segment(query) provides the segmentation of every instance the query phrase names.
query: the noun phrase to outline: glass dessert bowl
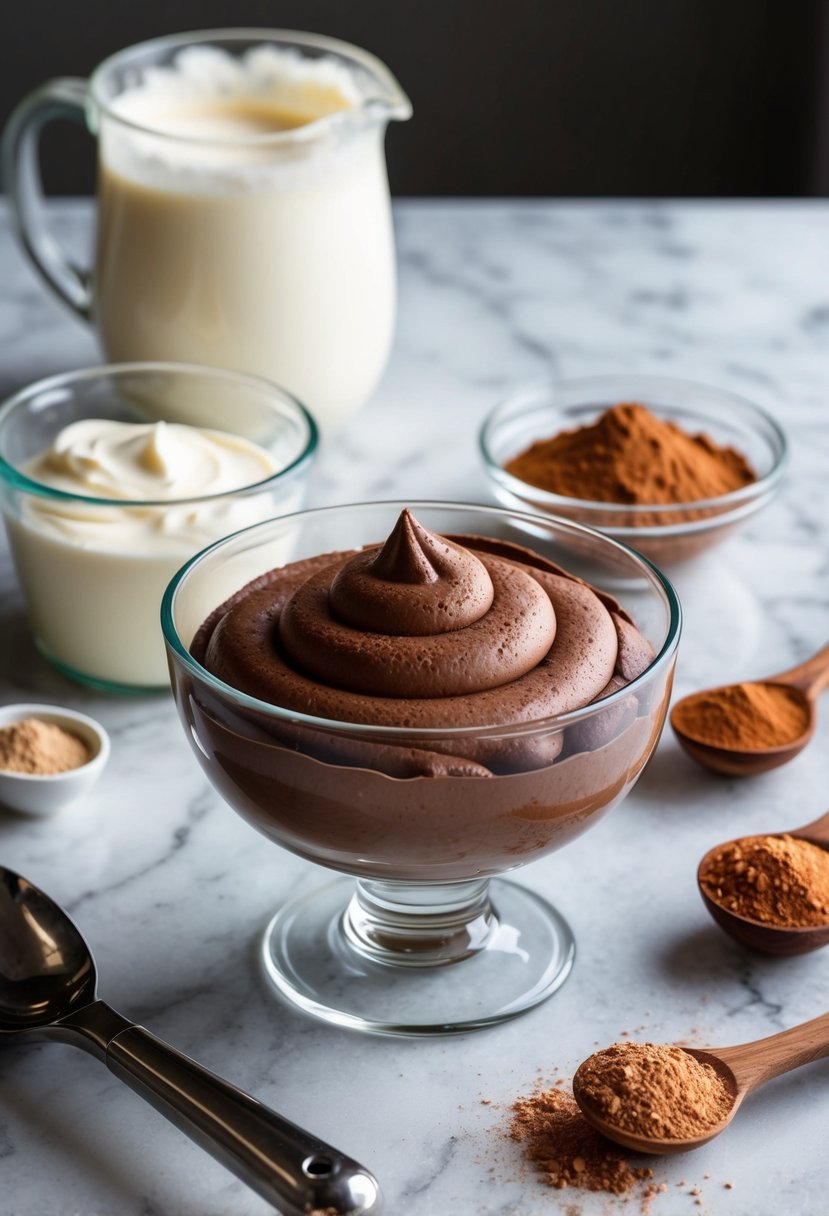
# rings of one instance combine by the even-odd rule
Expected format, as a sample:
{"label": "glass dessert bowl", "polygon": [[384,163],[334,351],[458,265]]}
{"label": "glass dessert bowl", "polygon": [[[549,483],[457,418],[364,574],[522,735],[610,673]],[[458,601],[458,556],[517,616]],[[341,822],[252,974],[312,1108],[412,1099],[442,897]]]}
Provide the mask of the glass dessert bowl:
{"label": "glass dessert bowl", "polygon": [[[264,967],[277,989],[300,1007],[334,1023],[384,1033],[447,1033],[495,1023],[526,1010],[559,988],[572,967],[574,944],[567,922],[544,899],[497,876],[561,847],[591,826],[634,786],[664,725],[680,629],[680,606],[668,581],[639,555],[583,526],[494,508],[456,504],[391,502],[318,509],[255,525],[206,549],[176,574],[163,599],[162,620],[175,697],[187,737],[210,780],[233,808],[267,837],[304,858],[351,875],[282,908],[269,924],[264,941]],[[624,583],[624,605],[592,589],[608,582]],[[552,563],[564,552],[569,575]]]}
{"label": "glass dessert bowl", "polygon": [[[486,418],[479,434],[480,453],[495,497],[508,507],[561,517],[591,526],[641,552],[661,566],[674,566],[708,550],[729,536],[771,501],[780,484],[787,459],[787,445],[784,433],[774,418],[749,400],[731,392],[680,379],[650,375],[617,374],[531,385],[501,402]],[[506,464],[537,441],[592,425],[608,407],[632,401],[648,408],[657,418],[674,424],[689,435],[706,434],[719,446],[733,448],[748,460],[756,475],[755,481],[715,497],[677,503],[611,502],[562,496],[529,483],[507,471]]]}

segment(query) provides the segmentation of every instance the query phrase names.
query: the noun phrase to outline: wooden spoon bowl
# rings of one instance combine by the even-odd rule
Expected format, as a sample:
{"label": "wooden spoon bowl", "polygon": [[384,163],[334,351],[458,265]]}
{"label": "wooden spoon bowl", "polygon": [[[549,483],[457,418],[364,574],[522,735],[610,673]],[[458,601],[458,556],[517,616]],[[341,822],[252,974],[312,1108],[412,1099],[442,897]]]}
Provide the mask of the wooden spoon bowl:
{"label": "wooden spoon bowl", "polygon": [[829,1056],[829,1013],[801,1025],[757,1041],[725,1048],[696,1049],[681,1047],[690,1055],[715,1069],[732,1098],[732,1104],[726,1116],[696,1136],[681,1140],[652,1138],[630,1132],[602,1115],[583,1088],[582,1064],[573,1078],[573,1095],[587,1121],[605,1137],[629,1149],[652,1155],[666,1155],[690,1151],[708,1143],[723,1131],[734,1117],[746,1096],[769,1080],[816,1060]]}
{"label": "wooden spoon bowl", "polygon": [[[742,777],[758,775],[788,763],[806,747],[813,737],[817,721],[814,703],[792,686],[787,686],[790,694],[799,693],[808,714],[808,727],[795,741],[757,751],[741,750],[703,743],[685,734],[679,724],[677,712],[682,704],[691,698],[684,698],[675,705],[671,713],[671,725],[680,744],[687,754],[698,763],[716,773],[727,776]],[[711,689],[712,695],[721,692],[723,688]],[[757,683],[770,684],[779,681],[763,681]]]}
{"label": "wooden spoon bowl", "polygon": [[691,1140],[657,1139],[632,1132],[615,1124],[601,1113],[597,1105],[582,1088],[581,1064],[573,1077],[573,1095],[582,1112],[593,1127],[607,1138],[633,1151],[654,1155],[671,1155],[692,1150],[714,1139],[730,1122],[745,1094],[740,1091],[739,1083],[728,1065],[718,1056],[706,1050],[683,1047],[688,1053],[701,1062],[711,1065],[720,1076],[732,1097],[732,1105],[726,1117],[707,1129],[705,1133]]}
{"label": "wooden spoon bowl", "polygon": [[[716,846],[704,855],[698,867],[697,881],[704,904],[715,922],[728,934],[743,945],[764,953],[781,956],[790,956],[807,953],[829,944],[829,924],[812,926],[788,927],[774,925],[738,914],[712,899],[703,886],[702,877],[714,855],[729,844],[738,843],[743,837]],[[785,833],[773,833],[779,836],[784,834],[811,843],[829,852],[829,812],[814,822]]]}
{"label": "wooden spoon bowl", "polygon": [[[747,682],[752,684],[785,687],[790,697],[798,701],[805,712],[806,726],[797,738],[780,745],[758,749],[741,749],[702,742],[686,733],[680,723],[681,707],[702,694],[697,693],[679,700],[671,711],[670,722],[679,743],[690,757],[703,766],[719,774],[735,777],[758,775],[783,765],[795,758],[812,739],[817,723],[817,697],[829,684],[829,644],[805,662],[787,671],[763,680]],[[712,695],[721,693],[730,686],[722,686],[708,691]]]}

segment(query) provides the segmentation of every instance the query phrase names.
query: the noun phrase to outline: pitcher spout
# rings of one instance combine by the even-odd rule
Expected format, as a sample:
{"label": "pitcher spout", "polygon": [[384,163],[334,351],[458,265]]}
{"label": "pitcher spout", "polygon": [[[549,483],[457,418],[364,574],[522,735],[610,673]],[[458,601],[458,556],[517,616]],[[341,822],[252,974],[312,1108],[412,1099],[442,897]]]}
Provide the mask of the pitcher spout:
{"label": "pitcher spout", "polygon": [[413,109],[411,101],[391,72],[381,60],[369,53],[355,48],[349,48],[356,76],[356,83],[361,95],[359,109],[363,115],[380,123],[392,121],[405,121],[412,117]]}

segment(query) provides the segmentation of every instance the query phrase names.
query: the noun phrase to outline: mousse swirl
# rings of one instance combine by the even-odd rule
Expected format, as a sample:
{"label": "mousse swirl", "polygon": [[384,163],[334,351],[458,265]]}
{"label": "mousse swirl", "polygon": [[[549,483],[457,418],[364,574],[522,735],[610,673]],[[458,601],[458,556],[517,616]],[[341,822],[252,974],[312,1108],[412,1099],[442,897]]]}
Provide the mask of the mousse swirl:
{"label": "mousse swirl", "polygon": [[[431,534],[404,510],[387,542],[355,552],[321,555],[270,572],[238,592],[204,623],[193,642],[193,655],[223,682],[265,702],[327,720],[391,727],[430,728],[494,727],[536,722],[585,705],[629,682],[650,664],[654,652],[613,600],[528,549],[482,537],[442,537]],[[510,770],[551,762],[561,747],[561,733],[537,740],[468,741],[463,754],[500,772],[508,756]],[[429,744],[438,751],[461,746]]]}
{"label": "mousse swirl", "polygon": [[430,533],[416,521],[408,510],[404,510],[388,539],[379,551],[372,550],[356,555],[337,572],[330,589],[331,610],[343,620],[358,629],[397,635],[426,636],[467,626],[480,619],[491,607],[494,595],[492,582],[483,563],[470,551]]}
{"label": "mousse swirl", "polygon": [[551,649],[557,625],[552,604],[540,585],[523,571],[507,571],[501,563],[483,560],[457,545],[430,534],[405,510],[384,547],[355,555],[342,566],[335,563],[312,575],[288,600],[279,619],[279,636],[291,665],[317,679],[355,693],[386,697],[441,698],[465,695],[500,686],[531,672]]}

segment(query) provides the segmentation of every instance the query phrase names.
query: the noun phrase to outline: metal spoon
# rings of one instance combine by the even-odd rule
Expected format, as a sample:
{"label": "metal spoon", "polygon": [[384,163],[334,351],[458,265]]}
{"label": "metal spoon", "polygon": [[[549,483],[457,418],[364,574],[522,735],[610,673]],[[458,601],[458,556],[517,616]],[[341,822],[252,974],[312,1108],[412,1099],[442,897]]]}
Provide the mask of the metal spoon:
{"label": "metal spoon", "polygon": [[286,1216],[304,1216],[317,1210],[362,1216],[374,1216],[380,1209],[379,1186],[369,1171],[188,1058],[96,999],[96,971],[91,952],[75,925],[57,904],[25,879],[0,866],[0,1040],[58,1040],[76,1045],[107,1064],[111,1071]]}
{"label": "metal spoon", "polygon": [[585,1118],[601,1134],[629,1149],[648,1154],[666,1155],[689,1151],[705,1144],[725,1130],[746,1097],[766,1082],[806,1064],[829,1056],[829,1013],[783,1032],[752,1042],[725,1048],[703,1049],[681,1048],[696,1059],[713,1067],[721,1078],[732,1097],[732,1103],[727,1115],[698,1136],[682,1140],[658,1139],[632,1133],[616,1125],[601,1115],[582,1087],[581,1066],[573,1078],[573,1094]]}
{"label": "metal spoon", "polygon": [[[718,903],[707,894],[701,879],[714,854],[731,844],[740,843],[739,839],[716,846],[703,857],[698,868],[697,882],[707,910],[720,927],[739,942],[753,949],[776,955],[794,955],[808,952],[829,944],[829,924],[794,927],[786,927],[769,924],[746,917]],[[829,812],[812,823],[785,833],[789,836],[809,842],[829,851]]]}
{"label": "metal spoon", "polygon": [[[749,776],[762,773],[789,762],[809,743],[814,733],[817,721],[817,697],[829,684],[829,643],[807,661],[785,672],[751,684],[784,686],[800,701],[808,716],[807,726],[798,738],[785,744],[760,750],[738,750],[702,743],[683,732],[677,721],[679,708],[702,694],[693,694],[678,701],[671,711],[671,725],[683,749],[699,763],[717,773],[733,776]],[[708,690],[713,693],[721,692],[730,685]]]}

